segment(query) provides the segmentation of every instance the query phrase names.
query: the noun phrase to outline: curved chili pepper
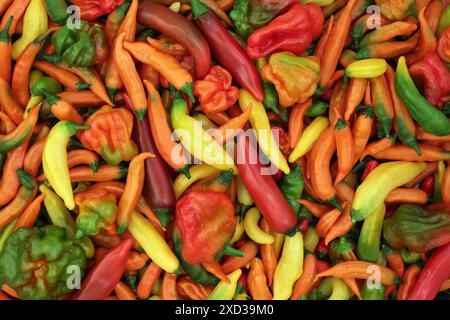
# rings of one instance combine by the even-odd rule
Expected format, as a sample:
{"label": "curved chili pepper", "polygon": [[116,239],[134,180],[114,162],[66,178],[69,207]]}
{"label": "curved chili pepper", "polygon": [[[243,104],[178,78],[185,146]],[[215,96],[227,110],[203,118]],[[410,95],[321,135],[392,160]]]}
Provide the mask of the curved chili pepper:
{"label": "curved chili pepper", "polygon": [[250,92],[257,101],[263,101],[264,95],[260,78],[257,70],[250,58],[244,50],[228,32],[222,24],[219,18],[206,6],[198,0],[193,0],[191,3],[193,15],[196,25],[205,36],[212,49],[213,54],[223,67],[230,71],[237,83]]}
{"label": "curved chili pepper", "polygon": [[241,178],[248,190],[258,208],[273,230],[280,233],[285,233],[291,230],[296,224],[296,216],[292,208],[287,201],[276,184],[272,176],[262,174],[263,166],[258,162],[254,160],[257,159],[256,151],[250,144],[249,137],[242,136],[238,138],[237,151],[241,161],[237,161],[237,164]]}
{"label": "curved chili pepper", "polygon": [[140,3],[137,19],[138,23],[157,30],[173,39],[187,49],[194,59],[194,62],[197,78],[203,78],[209,70],[211,57],[210,49],[208,43],[198,29],[189,21],[183,17],[183,16],[172,11],[166,7],[148,0],[145,0]]}
{"label": "curved chili pepper", "polygon": [[133,242],[131,238],[127,238],[108,252],[90,271],[84,280],[81,287],[80,291],[77,291],[71,298],[71,300],[105,300],[112,292],[122,276],[125,270],[130,250],[131,250]]}
{"label": "curved chili pepper", "polygon": [[20,125],[23,119],[24,110],[23,108],[15,97],[7,81],[0,77],[0,106],[2,106],[3,110],[12,120],[16,125]]}
{"label": "curved chili pepper", "polygon": [[146,200],[151,206],[156,215],[160,218],[163,228],[168,221],[168,218],[175,207],[176,201],[174,189],[167,165],[161,157],[154,142],[149,121],[146,119],[140,123],[134,110],[126,94],[124,94],[125,105],[129,111],[133,112],[135,118],[132,135],[133,139],[138,146],[139,151],[153,153],[155,157],[147,159],[145,165],[145,177],[143,193]]}

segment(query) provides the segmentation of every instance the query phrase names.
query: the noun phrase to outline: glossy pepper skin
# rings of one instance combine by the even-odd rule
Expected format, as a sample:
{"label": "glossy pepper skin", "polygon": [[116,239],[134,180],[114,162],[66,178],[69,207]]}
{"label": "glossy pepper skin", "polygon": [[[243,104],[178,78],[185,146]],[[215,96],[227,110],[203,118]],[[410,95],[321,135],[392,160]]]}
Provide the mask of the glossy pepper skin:
{"label": "glossy pepper skin", "polygon": [[448,243],[436,249],[426,263],[425,266],[420,273],[417,280],[408,297],[408,300],[430,300],[434,299],[438,292],[440,287],[444,281],[450,277],[450,268],[448,267],[450,263],[450,243]]}
{"label": "glossy pepper skin", "polygon": [[320,7],[316,4],[312,3],[305,5],[295,3],[289,7],[288,11],[274,19],[268,24],[252,33],[247,40],[248,45],[247,52],[251,58],[255,59],[279,51],[288,51],[296,55],[304,53],[311,43],[321,32],[324,21],[324,17]]}
{"label": "glossy pepper skin", "polygon": [[359,235],[357,246],[358,258],[365,261],[376,262],[378,257],[384,217],[385,216],[386,208],[384,203],[382,203],[365,219]]}
{"label": "glossy pepper skin", "polygon": [[193,280],[203,285],[214,285],[218,284],[220,280],[216,277],[210,273],[205,270],[201,264],[191,264],[186,261],[183,256],[182,251],[182,242],[180,234],[178,228],[174,226],[172,234],[173,245],[173,249],[180,262],[180,265],[184,272]]}
{"label": "glossy pepper skin", "polygon": [[254,148],[250,143],[249,138],[241,135],[238,140],[237,149],[238,157],[242,157],[237,165],[243,182],[258,208],[273,230],[279,233],[285,233],[289,231],[295,226],[297,221],[295,213],[276,184],[272,176],[262,174],[263,166],[257,161],[254,160],[258,158]]}
{"label": "glossy pepper skin", "polygon": [[395,212],[393,216],[388,218],[384,221],[383,232],[384,238],[391,247],[398,248],[406,247],[410,250],[416,252],[425,252],[450,242],[450,208],[445,207],[440,210],[431,211],[427,211],[416,205],[401,205]]}
{"label": "glossy pepper skin", "polygon": [[419,80],[423,83],[426,97],[429,102],[433,105],[441,107],[446,103],[450,101],[450,73],[444,63],[440,59],[438,55],[434,52],[429,51],[422,60],[413,64],[409,69],[411,77],[415,80]]}
{"label": "glossy pepper skin", "polygon": [[133,240],[130,238],[125,239],[116,246],[108,251],[100,261],[96,263],[92,269],[88,273],[81,286],[81,289],[74,294],[71,298],[71,300],[104,300],[111,294],[125,271],[129,254],[133,244]]}
{"label": "glossy pepper skin", "polygon": [[81,30],[70,30],[67,25],[55,32],[52,37],[52,42],[55,47],[57,53],[69,67],[88,67],[94,64],[96,57],[96,48],[95,43],[88,34],[87,29],[88,25],[84,23]]}
{"label": "glossy pepper skin", "polygon": [[271,0],[238,0],[234,2],[233,8],[230,12],[229,15],[233,22],[237,32],[242,37],[246,38],[257,29],[264,26],[268,23],[280,12],[287,7],[296,2],[295,0],[270,1]]}
{"label": "glossy pepper skin", "polygon": [[74,273],[66,272],[72,268],[79,268],[83,277],[86,260],[85,254],[82,248],[67,238],[64,229],[56,226],[46,226],[42,228],[21,228],[14,232],[8,239],[0,255],[0,282],[8,284],[11,288],[15,289],[21,299],[35,300],[52,299],[56,299],[72,290],[68,288],[69,278]]}
{"label": "glossy pepper skin", "polygon": [[125,0],[71,0],[71,4],[79,6],[81,13],[81,18],[88,21],[94,21],[98,18],[102,16],[106,15],[110,13],[118,6],[122,4]]}
{"label": "glossy pepper skin", "polygon": [[211,63],[211,52],[207,41],[200,31],[196,28],[194,24],[181,15],[174,12],[167,7],[149,0],[145,0],[140,3],[137,18],[137,22],[147,27],[155,29],[173,39],[187,49],[194,59],[195,74],[198,79],[202,79],[208,72]]}
{"label": "glossy pepper skin", "polygon": [[450,134],[450,119],[442,112],[429,103],[420,93],[416,87],[408,71],[405,58],[401,56],[398,61],[395,80],[395,85],[398,95],[410,112],[415,121],[426,131],[438,136],[442,136]]}
{"label": "glossy pepper skin", "polygon": [[279,185],[281,191],[288,202],[297,215],[300,209],[300,204],[296,201],[302,197],[304,186],[304,181],[303,176],[300,165],[296,165],[294,169],[288,174],[283,175]]}
{"label": "glossy pepper skin", "polygon": [[224,193],[209,191],[199,191],[195,190],[188,193],[178,200],[176,208],[176,224],[182,240],[182,252],[184,259],[191,264],[214,261],[216,255],[233,235],[236,223],[234,215],[234,207],[229,197]]}
{"label": "glossy pepper skin", "polygon": [[241,86],[249,91],[257,101],[262,101],[264,97],[262,86],[256,67],[250,58],[244,50],[231,35],[223,25],[220,19],[206,6],[198,0],[191,0],[192,11],[196,25],[206,38],[211,48],[213,54],[218,61],[225,69],[229,70],[236,82]]}
{"label": "glossy pepper skin", "polygon": [[80,140],[87,149],[95,151],[100,154],[105,161],[112,165],[116,165],[123,161],[130,161],[133,157],[137,155],[138,149],[131,137],[133,126],[133,115],[126,108],[114,108],[110,106],[104,106],[94,113],[87,119],[86,123],[90,128],[81,133]]}
{"label": "glossy pepper skin", "polygon": [[168,166],[161,156],[158,151],[151,132],[150,121],[146,118],[140,122],[129,99],[124,94],[126,108],[131,112],[133,112],[134,122],[132,133],[132,138],[136,143],[140,153],[148,152],[154,154],[155,157],[146,159],[145,164],[145,176],[143,194],[145,199],[163,224],[168,222],[169,218],[175,207],[176,203],[175,193]]}

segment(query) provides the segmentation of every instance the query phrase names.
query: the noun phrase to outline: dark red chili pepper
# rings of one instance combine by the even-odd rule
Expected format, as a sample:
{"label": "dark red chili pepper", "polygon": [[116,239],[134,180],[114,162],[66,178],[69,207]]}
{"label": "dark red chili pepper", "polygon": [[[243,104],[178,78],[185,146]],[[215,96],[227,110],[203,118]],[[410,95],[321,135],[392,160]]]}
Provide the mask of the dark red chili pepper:
{"label": "dark red chili pepper", "polygon": [[174,209],[176,204],[176,199],[168,166],[159,154],[152,136],[149,122],[147,118],[140,123],[137,117],[129,97],[126,93],[122,94],[126,106],[129,111],[133,112],[134,118],[134,123],[132,135],[133,140],[138,146],[140,152],[150,152],[156,156],[145,161],[145,179],[143,193],[145,199],[159,218],[162,226],[166,225],[170,216]]}
{"label": "dark red chili pepper", "polygon": [[449,243],[436,249],[431,256],[426,262],[424,267],[420,273],[416,282],[407,300],[431,300],[435,298],[443,282],[450,277],[450,243]]}
{"label": "dark red chili pepper", "polygon": [[300,231],[303,235],[305,235],[307,231],[309,226],[309,222],[308,219],[305,218],[303,219],[298,223],[298,227]]}
{"label": "dark red chili pepper", "polygon": [[363,181],[372,170],[376,168],[379,164],[377,160],[371,160],[366,163],[361,180]]}
{"label": "dark red chili pepper", "polygon": [[435,181],[434,176],[429,176],[425,178],[422,183],[420,189],[427,193],[427,195],[431,197],[432,196],[434,191],[434,187]]}
{"label": "dark red chili pepper", "polygon": [[324,16],[319,6],[313,2],[306,5],[295,3],[289,7],[287,12],[279,16],[265,26],[253,32],[247,40],[248,44],[247,51],[250,57],[256,59],[275,52],[284,51],[289,51],[296,55],[299,55],[306,51],[313,40],[322,32],[322,28],[324,21]]}
{"label": "dark red chili pepper", "polygon": [[281,192],[271,175],[264,175],[262,171],[264,167],[257,161],[253,161],[258,158],[256,151],[251,145],[248,136],[242,135],[238,138],[237,151],[238,158],[237,165],[240,174],[244,183],[258,208],[269,224],[272,230],[281,233],[285,233],[289,231],[295,226],[297,221],[295,213]]}
{"label": "dark red chili pepper", "polygon": [[195,26],[183,16],[172,11],[166,7],[148,0],[140,2],[137,18],[139,24],[155,29],[173,39],[187,49],[194,59],[195,72],[197,78],[202,79],[208,71],[210,66],[211,55],[209,46],[202,34]]}
{"label": "dark red chili pepper", "polygon": [[126,267],[129,254],[133,244],[133,240],[131,238],[127,238],[107,253],[104,256],[89,272],[82,284],[81,289],[74,294],[71,298],[71,300],[105,300],[112,292],[122,276]]}
{"label": "dark red chili pepper", "polygon": [[321,238],[316,248],[316,253],[317,253],[319,258],[321,259],[325,257],[329,252],[329,248],[328,247],[325,243],[323,238]]}
{"label": "dark red chili pepper", "polygon": [[245,51],[232,36],[223,25],[220,19],[206,6],[198,0],[191,0],[192,11],[196,25],[206,38],[211,48],[213,54],[220,64],[228,70],[233,76],[237,83],[249,91],[256,100],[262,101],[264,96],[261,81],[255,65]]}

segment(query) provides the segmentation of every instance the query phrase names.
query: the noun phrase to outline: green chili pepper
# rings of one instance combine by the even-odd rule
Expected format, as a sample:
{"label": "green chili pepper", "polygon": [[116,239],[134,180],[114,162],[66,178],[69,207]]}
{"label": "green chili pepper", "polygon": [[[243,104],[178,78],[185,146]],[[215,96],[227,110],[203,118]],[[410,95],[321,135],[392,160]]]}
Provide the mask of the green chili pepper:
{"label": "green chili pepper", "polygon": [[287,174],[283,175],[280,184],[280,189],[287,201],[290,205],[296,214],[298,214],[301,205],[296,201],[302,197],[304,186],[304,181],[300,165],[296,165],[296,167]]}
{"label": "green chili pepper", "polygon": [[46,5],[47,9],[47,12],[51,20],[60,25],[64,25],[68,19],[68,15],[67,10],[68,6],[65,0],[45,0]]}
{"label": "green chili pepper", "polygon": [[398,61],[395,79],[395,85],[398,95],[410,112],[415,121],[426,131],[438,136],[442,136],[450,134],[450,121],[445,114],[431,104],[421,95],[410,76],[406,63],[406,59],[402,56]]}
{"label": "green chili pepper", "polygon": [[384,300],[386,286],[381,283],[376,284],[373,284],[374,288],[373,286],[369,284],[369,280],[365,280],[361,291],[362,300]]}
{"label": "green chili pepper", "polygon": [[203,285],[216,285],[220,280],[213,275],[208,272],[199,264],[190,264],[185,261],[182,255],[182,244],[180,235],[178,229],[174,227],[173,234],[173,249],[179,260],[182,268],[191,279]]}
{"label": "green chili pepper", "polygon": [[306,111],[305,116],[313,118],[317,117],[322,115],[328,110],[329,106],[327,103],[320,100],[316,100],[318,101],[314,101],[311,107]]}
{"label": "green chili pepper", "polygon": [[83,249],[67,237],[64,229],[56,226],[49,225],[42,228],[19,228],[8,238],[0,255],[0,283],[7,283],[11,288],[15,289],[20,299],[33,300],[56,299],[72,291],[71,287],[68,284],[72,275],[76,271],[80,272],[79,276],[83,277],[86,261],[86,257]]}
{"label": "green chili pepper", "polygon": [[31,86],[31,94],[34,96],[45,96],[44,92],[47,92],[51,94],[57,94],[64,90],[63,89],[60,83],[54,79],[49,77],[44,76],[35,81]]}
{"label": "green chili pepper", "polygon": [[[48,214],[53,224],[66,230],[67,235],[69,239],[75,239],[76,225],[74,220],[68,211],[63,202],[56,193],[51,190],[46,186],[42,184],[39,189],[44,195],[44,204]],[[84,249],[87,258],[93,258],[95,250],[92,241],[87,237],[85,236],[80,239],[75,241],[78,244]]]}
{"label": "green chili pepper", "polygon": [[371,262],[375,262],[377,260],[379,252],[381,236],[384,218],[385,213],[386,209],[384,202],[373,211],[364,221],[359,237],[357,245],[357,249],[358,257],[362,260]]}

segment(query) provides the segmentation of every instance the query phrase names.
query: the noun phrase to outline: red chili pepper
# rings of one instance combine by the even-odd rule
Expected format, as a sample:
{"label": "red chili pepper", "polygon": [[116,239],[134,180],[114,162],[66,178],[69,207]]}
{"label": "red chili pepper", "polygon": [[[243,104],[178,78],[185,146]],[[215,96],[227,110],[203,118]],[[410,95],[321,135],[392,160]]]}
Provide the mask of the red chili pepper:
{"label": "red chili pepper", "polygon": [[184,259],[189,263],[193,264],[214,261],[216,255],[226,244],[228,240],[232,237],[236,224],[236,220],[234,214],[234,207],[228,195],[219,192],[195,190],[188,193],[178,200],[176,207],[176,224],[179,230],[182,242],[182,254]]}
{"label": "red chili pepper", "polygon": [[71,3],[79,7],[81,14],[81,19],[89,21],[94,21],[100,17],[108,14],[115,10],[116,8],[124,2],[124,0],[72,0]]}
{"label": "red chili pepper", "polygon": [[262,57],[275,52],[284,51],[289,51],[296,55],[302,54],[316,37],[320,35],[324,21],[324,17],[320,8],[317,4],[311,3],[304,5],[298,3],[291,5],[287,12],[277,17],[267,25],[255,31],[247,40],[248,44],[247,51],[250,57],[254,59]]}
{"label": "red chili pepper", "polygon": [[216,59],[224,67],[231,73],[236,82],[249,91],[257,101],[262,101],[264,96],[261,81],[255,65],[245,51],[232,36],[224,26],[216,14],[198,0],[191,0],[192,11],[196,25],[206,38]]}
{"label": "red chili pepper", "polygon": [[377,160],[371,160],[366,163],[361,180],[363,181],[372,170],[376,168],[379,164]]}
{"label": "red chili pepper", "polygon": [[300,231],[303,235],[305,235],[307,231],[309,226],[309,222],[308,219],[305,218],[303,219],[298,223],[298,227]]}
{"label": "red chili pepper", "polygon": [[145,161],[145,179],[143,193],[145,199],[159,218],[163,227],[167,224],[169,216],[175,207],[176,203],[176,199],[169,170],[167,165],[160,155],[157,149],[151,133],[150,125],[147,117],[140,123],[135,112],[128,95],[125,93],[122,94],[127,109],[134,113],[134,123],[132,135],[133,140],[138,146],[140,152],[149,152],[156,156]]}
{"label": "red chili pepper", "polygon": [[425,55],[424,59],[412,65],[409,69],[411,77],[416,81],[422,82],[427,100],[432,104],[440,107],[450,100],[450,73],[445,65],[435,52],[430,51]]}
{"label": "red chili pepper", "polygon": [[188,50],[194,61],[196,77],[202,79],[207,73],[209,69],[211,60],[211,55],[209,46],[202,34],[192,23],[183,16],[172,11],[168,7],[146,0],[140,3],[137,19],[138,23],[157,30],[174,40]]}
{"label": "red chili pepper", "polygon": [[238,138],[237,149],[238,160],[237,165],[238,169],[244,183],[258,208],[269,224],[272,230],[281,233],[285,233],[292,229],[296,224],[297,220],[294,212],[288,203],[275,182],[274,178],[270,175],[266,175],[262,174],[263,166],[257,161],[254,160],[258,158],[256,151],[251,145],[248,137],[243,135]]}
{"label": "red chili pepper", "polygon": [[325,257],[329,252],[329,249],[327,245],[325,243],[323,238],[321,238],[316,248],[316,251],[320,259],[321,258]]}
{"label": "red chili pepper", "polygon": [[425,178],[422,183],[420,189],[426,192],[428,196],[432,197],[434,190],[435,179],[434,176],[429,176]]}
{"label": "red chili pepper", "polygon": [[325,261],[321,260],[318,259],[317,262],[317,274],[318,274],[330,268],[331,267],[329,263]]}
{"label": "red chili pepper", "polygon": [[420,273],[416,282],[407,300],[431,300],[435,298],[443,282],[450,277],[450,243],[449,243],[436,249],[428,260]]}
{"label": "red chili pepper", "polygon": [[71,298],[71,300],[103,300],[108,298],[121,278],[125,270],[129,254],[133,244],[133,240],[131,238],[127,238],[103,256],[101,260],[95,264],[86,277],[82,284],[81,289],[74,294]]}

